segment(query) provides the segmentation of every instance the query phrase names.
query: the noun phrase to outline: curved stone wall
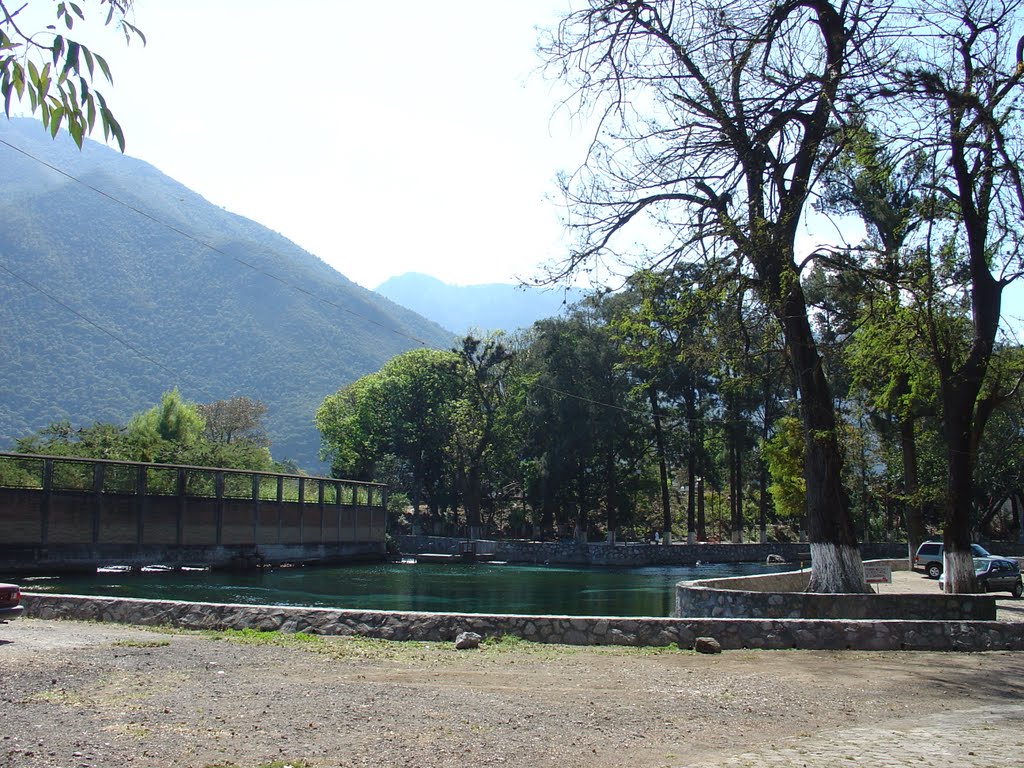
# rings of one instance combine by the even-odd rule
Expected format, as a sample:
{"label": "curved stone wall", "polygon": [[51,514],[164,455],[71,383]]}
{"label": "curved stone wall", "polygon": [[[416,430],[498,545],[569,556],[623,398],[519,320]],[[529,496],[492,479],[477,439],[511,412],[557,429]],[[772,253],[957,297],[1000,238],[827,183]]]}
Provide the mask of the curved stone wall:
{"label": "curved stone wall", "polygon": [[272,606],[233,605],[41,594],[24,594],[25,616],[43,619],[80,619],[140,625],[162,625],[188,629],[251,629],[335,635],[356,635],[393,640],[453,641],[460,632],[473,631],[488,639],[509,635],[536,642],[581,645],[678,646],[689,650],[698,637],[714,637],[724,649],[760,648],[767,649],[952,650],[973,651],[996,650],[1024,650],[1024,635],[1017,624],[982,621],[862,621],[777,619],[643,618],[494,615],[368,611]]}
{"label": "curved stone wall", "polygon": [[[676,586],[675,615],[681,617],[784,619],[895,619],[929,621],[995,621],[997,613],[995,597],[987,595],[906,594],[826,594],[805,592],[810,574],[809,570],[794,572],[681,582]],[[890,561],[875,561],[887,564],[894,570],[907,569],[907,560]]]}
{"label": "curved stone wall", "polygon": [[683,617],[790,619],[897,619],[935,621],[995,621],[996,605],[994,597],[982,595],[917,594],[913,595],[878,594],[823,594],[819,593],[744,591],[707,587],[685,582],[677,585],[675,616]]}

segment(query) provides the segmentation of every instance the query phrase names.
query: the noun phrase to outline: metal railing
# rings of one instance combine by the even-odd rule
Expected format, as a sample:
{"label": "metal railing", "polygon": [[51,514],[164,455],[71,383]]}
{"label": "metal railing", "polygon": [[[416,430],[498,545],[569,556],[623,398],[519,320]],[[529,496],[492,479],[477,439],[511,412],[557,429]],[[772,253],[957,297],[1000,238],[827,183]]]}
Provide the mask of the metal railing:
{"label": "metal railing", "polygon": [[101,494],[165,496],[185,496],[195,498],[290,502],[300,501],[333,505],[384,507],[386,503],[386,486],[381,484],[331,478],[259,471],[60,456],[0,452],[0,488],[14,488],[55,492],[77,491]]}

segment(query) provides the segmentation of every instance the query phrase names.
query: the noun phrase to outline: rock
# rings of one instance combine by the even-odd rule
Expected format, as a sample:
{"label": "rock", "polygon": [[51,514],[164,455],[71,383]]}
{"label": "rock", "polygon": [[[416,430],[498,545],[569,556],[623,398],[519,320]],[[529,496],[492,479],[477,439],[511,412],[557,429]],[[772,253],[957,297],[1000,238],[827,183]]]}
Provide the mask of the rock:
{"label": "rock", "polygon": [[772,553],[767,556],[766,560],[766,564],[777,564],[785,562],[784,558],[780,555]]}
{"label": "rock", "polygon": [[455,648],[458,650],[478,648],[482,640],[482,636],[474,632],[467,632],[463,632],[458,635],[455,642]]}
{"label": "rock", "polygon": [[714,654],[721,653],[722,649],[720,644],[715,638],[709,637],[697,637],[694,643],[694,649],[696,652],[708,654]]}

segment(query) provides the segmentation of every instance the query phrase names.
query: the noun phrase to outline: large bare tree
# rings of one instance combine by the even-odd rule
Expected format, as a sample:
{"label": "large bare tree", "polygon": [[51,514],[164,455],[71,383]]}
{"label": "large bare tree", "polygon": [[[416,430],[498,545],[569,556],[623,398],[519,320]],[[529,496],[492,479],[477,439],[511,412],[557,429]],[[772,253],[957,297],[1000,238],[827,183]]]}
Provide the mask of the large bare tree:
{"label": "large bare tree", "polygon": [[1013,382],[992,373],[1000,327],[1003,291],[1024,271],[1024,116],[1024,4],[1017,0],[924,0],[907,17],[910,45],[905,45],[892,81],[881,93],[892,101],[888,126],[891,143],[912,153],[924,149],[931,160],[929,186],[934,209],[926,212],[929,226],[918,229],[918,243],[911,259],[910,280],[900,286],[915,299],[937,375],[947,466],[944,530],[948,591],[973,592],[975,583],[970,542],[970,525],[978,447],[992,411],[1013,392]]}
{"label": "large bare tree", "polygon": [[544,49],[552,68],[577,87],[575,104],[598,114],[601,125],[585,165],[564,183],[581,240],[560,273],[583,269],[607,255],[622,256],[633,238],[643,240],[650,261],[661,263],[682,259],[732,260],[736,275],[753,281],[758,294],[780,325],[799,392],[805,440],[806,497],[812,562],[811,591],[866,592],[848,496],[841,482],[842,459],[832,393],[813,332],[800,279],[803,265],[795,245],[817,174],[828,164],[835,144],[827,140],[842,116],[837,106],[858,98],[857,90],[882,59],[873,49],[886,12],[885,4],[821,0],[621,0],[591,0],[585,8],[567,15]]}

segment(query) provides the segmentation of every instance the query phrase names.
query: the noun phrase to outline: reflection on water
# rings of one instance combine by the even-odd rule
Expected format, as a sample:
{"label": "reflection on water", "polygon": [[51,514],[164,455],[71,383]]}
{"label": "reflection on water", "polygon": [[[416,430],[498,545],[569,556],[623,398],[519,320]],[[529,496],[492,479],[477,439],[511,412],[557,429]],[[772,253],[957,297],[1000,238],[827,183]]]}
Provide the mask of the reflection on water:
{"label": "reflection on water", "polygon": [[117,573],[21,579],[24,591],[229,603],[290,605],[384,610],[475,613],[634,616],[670,616],[674,606],[673,586],[680,580],[771,572],[795,567],[757,564],[708,564],[689,567],[591,568],[493,564],[388,564],[268,569],[246,572],[209,571]]}

